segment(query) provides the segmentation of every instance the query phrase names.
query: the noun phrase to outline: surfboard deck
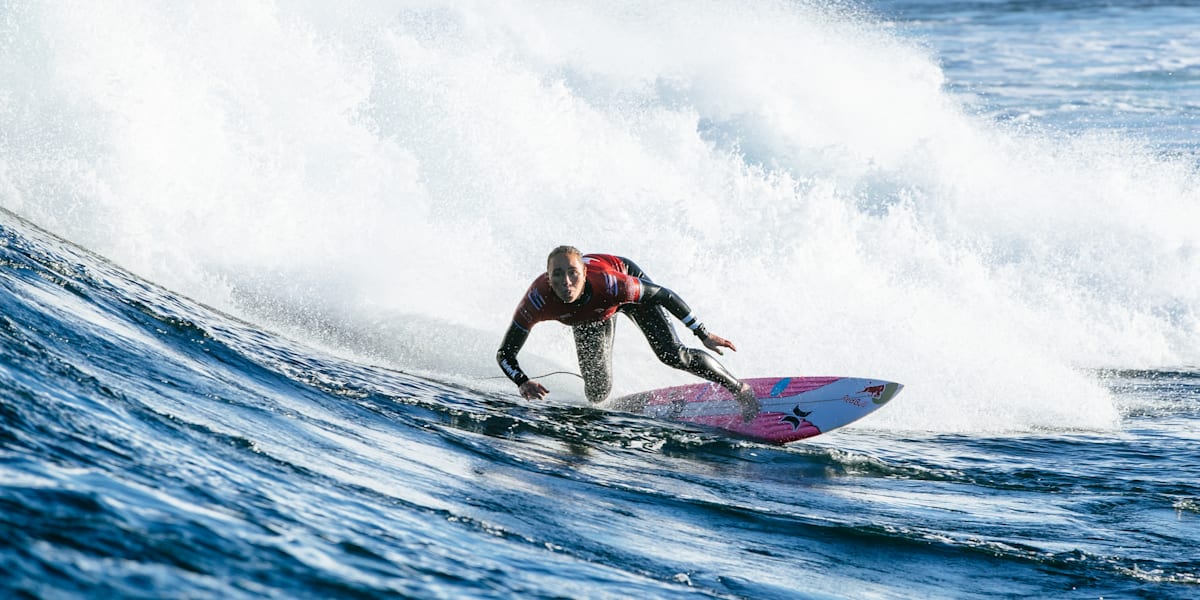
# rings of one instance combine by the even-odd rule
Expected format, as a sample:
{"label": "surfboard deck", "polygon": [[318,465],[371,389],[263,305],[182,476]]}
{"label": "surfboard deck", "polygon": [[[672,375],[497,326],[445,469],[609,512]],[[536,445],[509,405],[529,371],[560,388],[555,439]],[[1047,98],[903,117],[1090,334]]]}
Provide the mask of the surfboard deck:
{"label": "surfboard deck", "polygon": [[882,407],[902,389],[902,384],[875,379],[839,377],[774,377],[744,379],[755,392],[760,404],[760,412],[752,419],[744,422],[740,405],[728,391],[716,384],[707,382],[657,389],[612,399],[602,404],[605,408],[669,420],[690,423],[720,430],[753,440],[777,444],[784,444],[824,433],[856,421]]}

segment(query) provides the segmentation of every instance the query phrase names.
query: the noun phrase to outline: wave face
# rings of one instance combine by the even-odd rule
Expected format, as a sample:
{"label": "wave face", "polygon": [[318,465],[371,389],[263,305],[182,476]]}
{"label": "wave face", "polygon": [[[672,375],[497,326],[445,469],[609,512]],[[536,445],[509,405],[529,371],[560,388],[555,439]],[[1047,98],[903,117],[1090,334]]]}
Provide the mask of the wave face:
{"label": "wave face", "polygon": [[[1121,401],[1126,430],[1117,435],[1063,431],[993,437],[845,429],[789,448],[766,447],[653,420],[569,405],[533,405],[493,394],[350,361],[300,345],[166,290],[0,211],[0,568],[0,596],[19,598],[116,597],[329,598],[451,597],[608,598],[744,597],[757,598],[1050,596],[1068,589],[1082,596],[1194,597],[1197,580],[1195,520],[1200,493],[1190,469],[1200,459],[1194,441],[1200,378],[1196,371],[1112,373],[1107,388]],[[879,413],[903,414],[899,399]]]}
{"label": "wave face", "polygon": [[823,598],[1048,595],[1068,589],[1084,594],[1190,598],[1196,590],[1196,504],[1194,427],[1200,378],[1196,372],[1123,372],[1108,379],[1128,425],[1122,434],[1055,432],[998,437],[843,431],[783,449],[743,443],[684,427],[582,407],[540,406],[337,358],[269,333],[163,289],[0,211],[0,562],[5,571],[0,590],[13,598],[380,598],[564,598]]}

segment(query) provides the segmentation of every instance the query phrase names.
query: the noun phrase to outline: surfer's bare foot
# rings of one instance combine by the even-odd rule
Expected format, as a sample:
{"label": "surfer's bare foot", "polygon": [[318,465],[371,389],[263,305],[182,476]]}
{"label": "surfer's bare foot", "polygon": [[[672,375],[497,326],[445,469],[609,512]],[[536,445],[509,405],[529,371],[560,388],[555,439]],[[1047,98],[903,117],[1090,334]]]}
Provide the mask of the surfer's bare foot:
{"label": "surfer's bare foot", "polygon": [[735,398],[741,407],[743,423],[747,423],[753,420],[760,412],[760,405],[755,393],[748,384],[743,383],[739,391],[735,394]]}

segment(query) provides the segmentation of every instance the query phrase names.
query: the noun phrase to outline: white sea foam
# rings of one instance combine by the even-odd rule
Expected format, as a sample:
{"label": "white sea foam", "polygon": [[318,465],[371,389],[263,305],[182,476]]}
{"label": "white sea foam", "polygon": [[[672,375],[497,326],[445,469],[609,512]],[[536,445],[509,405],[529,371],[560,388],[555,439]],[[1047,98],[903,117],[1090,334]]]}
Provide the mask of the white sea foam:
{"label": "white sea foam", "polygon": [[[738,375],[823,374],[874,376],[905,382],[907,390],[871,426],[970,431],[1113,427],[1118,414],[1109,395],[1082,368],[1200,364],[1200,183],[1193,163],[1162,158],[1137,142],[1101,133],[1069,136],[1008,128],[976,116],[946,90],[936,56],[864,18],[796,3],[541,3],[437,2],[280,5],[270,2],[214,2],[199,8],[132,2],[15,7],[0,29],[1,204],[170,288],[297,336],[404,368],[468,378],[499,375],[492,356],[515,304],[555,244],[627,255],[686,299],[713,330],[740,345],[725,361]],[[621,326],[617,392],[686,381],[656,362],[631,325]],[[547,324],[536,329],[521,359],[530,372],[572,366],[573,352],[566,328]],[[555,388],[580,395],[566,379]]]}

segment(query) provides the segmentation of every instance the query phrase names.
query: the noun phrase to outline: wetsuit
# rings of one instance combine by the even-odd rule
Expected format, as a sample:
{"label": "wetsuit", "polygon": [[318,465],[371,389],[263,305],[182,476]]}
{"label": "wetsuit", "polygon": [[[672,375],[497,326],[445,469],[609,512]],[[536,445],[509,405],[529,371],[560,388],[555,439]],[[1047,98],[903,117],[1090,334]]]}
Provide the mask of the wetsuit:
{"label": "wetsuit", "polygon": [[599,402],[608,396],[612,383],[612,350],[615,333],[615,313],[624,313],[638,325],[658,358],[669,366],[684,370],[735,391],[741,384],[716,359],[704,351],[686,347],[680,342],[664,311],[670,312],[703,340],[708,335],[703,325],[695,318],[687,304],[670,290],[656,284],[631,260],[611,255],[590,254],[582,256],[586,267],[584,292],[575,303],[565,303],[551,290],[548,274],[542,274],[530,287],[515,311],[513,319],[496,356],[504,373],[518,386],[530,380],[517,363],[517,355],[527,339],[530,329],[539,321],[554,320],[572,326],[580,368],[585,384],[585,393],[590,401]]}

